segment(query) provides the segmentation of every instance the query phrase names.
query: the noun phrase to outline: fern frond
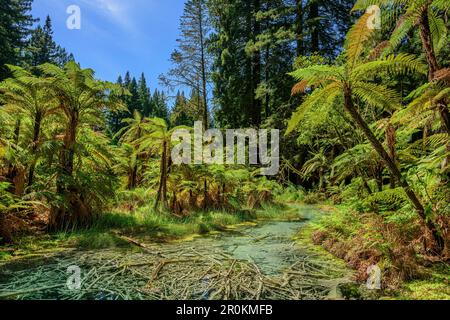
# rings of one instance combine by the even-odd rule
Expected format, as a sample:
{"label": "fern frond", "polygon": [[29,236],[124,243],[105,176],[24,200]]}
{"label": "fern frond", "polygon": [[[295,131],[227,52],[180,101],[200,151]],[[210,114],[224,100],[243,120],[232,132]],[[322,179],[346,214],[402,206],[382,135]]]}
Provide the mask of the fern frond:
{"label": "fern frond", "polygon": [[352,70],[361,56],[364,50],[365,45],[374,33],[373,29],[369,28],[368,23],[371,17],[371,13],[365,13],[354,25],[351,29],[347,35],[346,46],[346,54],[349,68]]}
{"label": "fern frond", "polygon": [[407,36],[409,31],[412,29],[415,23],[416,18],[412,15],[405,15],[401,17],[400,18],[389,40],[389,50],[393,51],[394,50],[396,49]]}
{"label": "fern frond", "polygon": [[450,2],[447,0],[433,0],[431,4],[431,6],[439,10],[445,11],[450,10]]}
{"label": "fern frond", "polygon": [[327,65],[317,65],[309,67],[298,69],[288,74],[298,81],[302,81],[303,80],[307,81],[308,85],[312,86],[316,86],[322,84],[326,81],[338,81],[343,79],[343,71],[344,71],[342,67],[331,66]]}
{"label": "fern frond", "polygon": [[286,135],[288,135],[294,131],[299,124],[304,118],[305,115],[313,108],[319,104],[327,103],[333,103],[329,99],[330,95],[336,97],[340,92],[340,83],[333,83],[323,88],[319,88],[314,91],[300,106],[290,119],[288,123],[288,127],[286,131]]}
{"label": "fern frond", "polygon": [[292,89],[291,94],[293,96],[301,93],[305,93],[306,89],[308,85],[308,81],[306,80],[302,80],[296,84]]}
{"label": "fern frond", "polygon": [[369,62],[358,66],[352,71],[351,76],[352,80],[366,79],[370,78],[371,79],[378,75],[382,72],[388,72],[392,74],[398,75],[413,74],[417,73],[427,75],[427,66],[414,56],[414,55],[403,53],[396,56],[392,55],[385,58],[374,61]]}
{"label": "fern frond", "polygon": [[394,110],[400,108],[400,97],[398,93],[394,90],[390,89],[386,86],[381,84],[377,84],[365,82],[355,82],[353,85],[353,93],[362,101],[371,107],[383,110]]}
{"label": "fern frond", "polygon": [[433,46],[437,54],[439,53],[448,41],[447,34],[448,36],[448,31],[446,23],[434,10],[429,10],[429,23],[432,37],[433,41]]}

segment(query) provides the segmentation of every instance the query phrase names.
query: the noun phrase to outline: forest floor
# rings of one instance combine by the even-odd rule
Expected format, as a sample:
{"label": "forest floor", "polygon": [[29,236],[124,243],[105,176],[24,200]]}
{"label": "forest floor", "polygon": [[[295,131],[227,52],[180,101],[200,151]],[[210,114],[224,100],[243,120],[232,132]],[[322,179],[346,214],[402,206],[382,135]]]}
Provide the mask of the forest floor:
{"label": "forest floor", "polygon": [[[57,248],[42,248],[29,254],[4,259],[0,266],[0,299],[212,299],[343,299],[340,288],[352,282],[352,273],[343,262],[326,253],[302,245],[295,237],[300,229],[304,228],[310,220],[322,214],[316,207],[293,205],[274,221],[269,209],[257,214],[259,219],[222,227],[222,231],[215,231],[205,235],[192,235],[164,241],[140,234],[126,235],[116,230],[113,235],[122,241],[122,245],[99,249],[70,247],[69,242]],[[69,290],[66,285],[67,269],[71,266],[79,266],[82,271],[82,290]]]}
{"label": "forest floor", "polygon": [[[182,221],[159,217],[164,221],[144,220],[139,224],[124,217],[106,216],[102,224],[91,230],[81,232],[34,237],[25,237],[15,246],[2,249],[0,259],[0,299],[290,299],[372,299],[387,298],[416,299],[448,299],[448,272],[445,268],[435,269],[430,277],[409,282],[394,292],[384,293],[365,289],[365,284],[357,283],[358,273],[350,269],[346,261],[335,257],[313,241],[315,234],[329,217],[326,213],[331,208],[290,204],[286,207],[270,206],[257,211],[255,215],[232,215],[218,212],[201,214]],[[70,265],[80,267],[83,281],[81,290],[69,290],[66,284]]]}

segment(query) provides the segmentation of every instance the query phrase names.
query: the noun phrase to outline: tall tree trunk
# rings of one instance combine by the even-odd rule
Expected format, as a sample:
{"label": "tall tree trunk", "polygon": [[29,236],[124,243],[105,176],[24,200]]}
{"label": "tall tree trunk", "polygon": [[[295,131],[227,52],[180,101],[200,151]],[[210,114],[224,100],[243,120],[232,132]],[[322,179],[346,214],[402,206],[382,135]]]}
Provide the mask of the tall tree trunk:
{"label": "tall tree trunk", "polygon": [[208,209],[209,205],[209,199],[208,190],[208,186],[206,178],[204,180],[204,196],[203,209],[206,210]]}
{"label": "tall tree trunk", "polygon": [[433,238],[435,241],[439,251],[442,252],[444,245],[444,241],[433,222],[426,217],[425,210],[422,204],[416,195],[402,175],[399,169],[395,163],[390,157],[379,140],[378,140],[365,121],[354,106],[352,95],[352,90],[347,86],[344,90],[344,106],[346,110],[364,134],[378,154],[384,161],[391,173],[397,180],[399,184],[404,190],[415,210],[431,233]]}
{"label": "tall tree trunk", "polygon": [[313,1],[313,2],[310,6],[309,13],[309,17],[311,29],[311,53],[318,52],[319,52],[319,25],[317,20],[319,17],[319,5],[317,1]]}
{"label": "tall tree trunk", "polygon": [[[252,126],[259,128],[261,123],[262,104],[261,100],[256,98],[256,91],[260,85],[261,79],[261,53],[258,49],[257,51],[253,53],[252,60],[252,116]],[[256,15],[253,18],[253,41],[257,42],[256,38],[260,35],[261,31],[261,26],[260,22],[256,19]],[[260,0],[253,0],[253,5],[254,15],[258,12],[260,11]]]}
{"label": "tall tree trunk", "polygon": [[303,0],[296,0],[296,23],[295,21],[296,27],[296,37],[297,43],[296,52],[297,56],[303,56],[305,53],[303,33],[304,33],[304,18],[303,20],[304,15]]}
{"label": "tall tree trunk", "polygon": [[[269,70],[270,62],[269,63],[270,55],[270,50],[269,46],[267,46],[265,52],[265,81],[268,86],[270,79],[270,68]],[[265,101],[264,112],[265,118],[266,120],[269,116],[270,102],[270,96],[268,90],[267,91],[265,95]]]}
{"label": "tall tree trunk", "polygon": [[419,25],[420,35],[423,47],[426,55],[426,59],[429,66],[429,81],[431,82],[434,78],[435,73],[439,68],[435,52],[434,50],[432,38],[429,21],[429,15],[428,17],[429,12],[427,7],[425,7],[420,16],[419,21]]}
{"label": "tall tree trunk", "polygon": [[203,128],[205,132],[209,128],[208,113],[208,97],[207,88],[206,59],[204,37],[203,15],[204,14],[201,2],[199,5],[199,31],[201,51],[201,63],[202,85],[202,93],[204,106],[203,111]]}
{"label": "tall tree trunk", "polygon": [[363,183],[364,188],[366,189],[369,195],[372,195],[372,191],[364,174],[358,170],[359,172],[357,173],[361,176]]}
{"label": "tall tree trunk", "polygon": [[[426,6],[422,12],[419,20],[419,24],[420,36],[425,53],[427,62],[429,67],[429,73],[428,77],[430,83],[434,80],[436,72],[439,70],[439,66],[433,44],[429,18],[429,7]],[[441,119],[443,126],[450,136],[450,113],[447,104],[442,102],[438,102],[438,106]]]}
{"label": "tall tree trunk", "polygon": [[324,190],[324,172],[323,168],[320,168],[319,171],[319,192],[323,192]]}

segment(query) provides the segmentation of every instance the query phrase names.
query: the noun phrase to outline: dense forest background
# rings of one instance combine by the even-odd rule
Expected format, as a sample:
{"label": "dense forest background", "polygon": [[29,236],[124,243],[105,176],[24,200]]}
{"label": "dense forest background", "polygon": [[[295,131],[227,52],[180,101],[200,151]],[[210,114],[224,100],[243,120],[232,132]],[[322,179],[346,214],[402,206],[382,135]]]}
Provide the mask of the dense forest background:
{"label": "dense forest background", "polygon": [[[75,57],[55,43],[50,16],[42,25],[30,15],[31,0],[0,0],[0,242],[11,242],[18,235],[38,230],[61,231],[89,227],[105,213],[114,211],[172,215],[178,219],[209,210],[225,210],[231,214],[246,208],[250,210],[270,202],[302,201],[308,203],[329,203],[343,207],[347,213],[334,216],[315,235],[315,241],[344,259],[350,247],[362,248],[357,262],[385,259],[402,270],[393,272],[397,278],[416,276],[416,256],[429,257],[428,261],[448,260],[450,199],[450,116],[448,104],[450,93],[449,1],[443,0],[334,0],[186,0],[177,48],[169,57],[173,67],[158,78],[166,90],[151,90],[144,75],[121,74],[116,83],[96,79],[94,70],[78,65]],[[278,176],[268,178],[259,176],[258,166],[175,166],[170,162],[171,134],[177,128],[189,128],[200,119],[205,128],[277,128],[283,131],[280,143],[281,167]],[[366,11],[373,3],[381,7],[380,28],[371,28],[369,23],[375,13]]]}

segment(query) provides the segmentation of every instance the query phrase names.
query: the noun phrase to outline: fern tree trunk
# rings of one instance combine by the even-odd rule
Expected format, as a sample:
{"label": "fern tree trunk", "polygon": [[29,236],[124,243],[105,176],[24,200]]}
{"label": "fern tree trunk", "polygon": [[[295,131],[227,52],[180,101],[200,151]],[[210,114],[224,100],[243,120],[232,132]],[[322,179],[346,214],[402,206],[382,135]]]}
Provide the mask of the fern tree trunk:
{"label": "fern tree trunk", "polygon": [[[141,157],[138,153],[136,156],[135,162],[129,174],[128,181],[128,189],[131,190],[135,189],[137,187],[138,173],[138,165]],[[135,140],[136,141],[140,139],[142,135],[142,131],[141,128],[138,128]],[[135,149],[139,149],[140,145],[137,145]]]}
{"label": "fern tree trunk", "polygon": [[[7,181],[11,183],[9,189],[8,187],[8,191],[14,194],[19,196],[18,191],[19,191],[16,185],[16,181],[17,177],[19,174],[19,170],[16,164],[12,163],[10,163],[8,167],[8,170],[6,176]],[[21,121],[19,118],[16,122],[15,126],[14,135],[14,145],[15,143],[14,149],[19,143],[20,133]]]}
{"label": "fern tree trunk", "polygon": [[[427,62],[429,67],[429,82],[432,82],[434,80],[436,72],[439,70],[439,66],[433,44],[430,26],[429,15],[429,8],[425,7],[421,14],[419,20],[419,24],[420,36],[425,53]],[[444,100],[437,103],[437,104],[443,125],[447,133],[450,135],[450,113],[447,104]]]}
{"label": "fern tree trunk", "polygon": [[74,161],[75,154],[76,136],[79,120],[79,116],[76,111],[70,115],[65,134],[63,147],[60,154],[60,171],[57,181],[57,193],[62,196],[65,204],[53,206],[50,213],[49,224],[50,231],[71,230],[82,227],[88,226],[92,221],[92,210],[87,204],[83,195],[73,181]]}
{"label": "fern tree trunk", "polygon": [[34,177],[35,168],[37,160],[37,156],[36,153],[37,153],[40,134],[41,129],[42,117],[41,113],[38,112],[36,115],[34,120],[33,137],[31,150],[34,157],[33,161],[29,169],[28,176],[28,187],[31,187],[33,183]]}
{"label": "fern tree trunk", "polygon": [[[389,154],[393,162],[397,164],[396,140],[396,131],[393,125],[389,122],[387,125],[386,130],[386,142],[389,152]],[[395,177],[391,174],[390,179],[390,185],[391,189],[395,189],[396,187],[396,181]]]}
{"label": "fern tree trunk", "polygon": [[167,158],[168,150],[168,144],[166,140],[163,142],[163,146],[160,169],[160,181],[154,208],[156,210],[161,203],[165,209],[167,207],[167,167],[168,163]]}
{"label": "fern tree trunk", "polygon": [[444,240],[438,231],[434,223],[428,219],[426,216],[424,207],[419,199],[402,175],[396,164],[391,158],[381,143],[376,137],[353,104],[352,91],[350,87],[346,87],[344,90],[344,106],[346,110],[350,115],[357,125],[362,131],[373,147],[386,164],[393,177],[395,177],[400,186],[402,187],[418,215],[423,221],[431,233],[433,238],[435,241],[439,252],[442,252],[444,245]]}

